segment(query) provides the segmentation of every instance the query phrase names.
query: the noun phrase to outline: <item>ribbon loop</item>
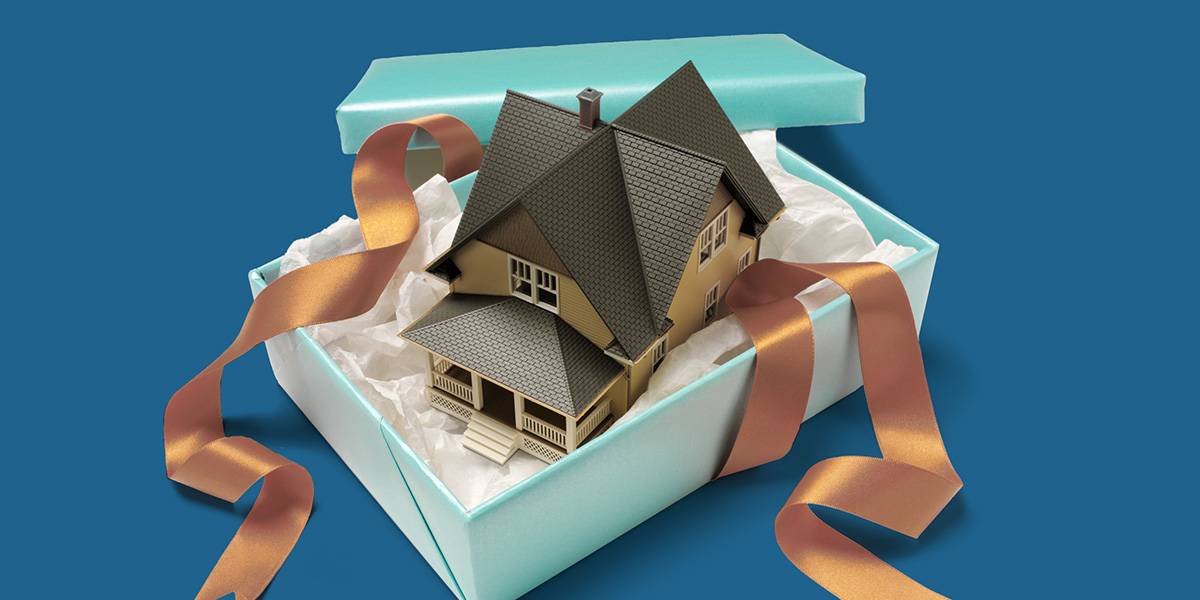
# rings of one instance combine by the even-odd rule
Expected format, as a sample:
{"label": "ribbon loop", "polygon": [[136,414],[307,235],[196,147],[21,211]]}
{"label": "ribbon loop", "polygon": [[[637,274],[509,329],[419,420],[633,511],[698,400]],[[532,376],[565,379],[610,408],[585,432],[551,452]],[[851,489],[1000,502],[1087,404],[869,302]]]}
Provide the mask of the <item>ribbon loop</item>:
{"label": "ribbon loop", "polygon": [[[962,486],[945,451],[929,397],[913,318],[902,282],[891,268],[878,263],[805,265],[766,259],[750,266],[730,285],[725,301],[747,328],[758,352],[751,395],[731,452],[717,476],[724,476],[780,458],[790,450],[806,411],[815,355],[811,319],[795,295],[826,277],[847,291],[856,310],[863,379],[874,427],[883,457],[839,457],[820,462],[808,471],[776,518],[776,536],[782,550],[799,569],[840,598],[861,600],[885,597],[913,599],[943,598],[903,575],[818,519],[809,506],[821,505],[849,512],[914,537],[920,534]],[[352,189],[367,250],[314,263],[277,278],[257,296],[237,337],[221,356],[173,395],[164,412],[164,447],[167,477],[232,503],[260,479],[264,480],[258,499],[198,593],[198,600],[213,600],[233,591],[239,600],[253,600],[261,594],[295,545],[311,513],[313,484],[307,470],[245,437],[226,437],[221,419],[220,384],[223,367],[259,343],[295,328],[354,317],[372,309],[405,255],[420,223],[415,200],[403,173],[407,147],[417,128],[429,132],[442,149],[445,176],[452,181],[479,168],[483,149],[467,125],[445,114],[382,127],[361,146],[352,173]]]}
{"label": "ribbon loop", "polygon": [[220,383],[223,367],[263,341],[296,328],[350,318],[372,309],[405,255],[420,223],[413,193],[404,176],[404,161],[409,141],[418,128],[427,130],[441,146],[446,177],[453,180],[479,168],[483,149],[467,125],[449,115],[436,115],[408,122],[389,125],[374,133],[363,145],[355,161],[352,178],[354,199],[368,250],[323,261],[289,272],[267,286],[256,298],[237,337],[221,356],[173,395],[164,412],[164,444],[167,474],[171,479],[227,501],[234,501],[261,478],[264,482],[256,502],[201,589],[197,599],[214,599],[235,591],[239,600],[257,598],[274,576],[294,546],[311,513],[313,487],[307,470],[245,437],[225,437],[220,408]]}
{"label": "ribbon loop", "polygon": [[806,409],[814,362],[812,326],[802,305],[791,297],[826,277],[849,293],[856,314],[864,386],[875,432],[883,457],[837,457],[817,463],[805,474],[776,518],[776,538],[783,552],[805,574],[843,600],[865,600],[884,597],[919,599],[943,598],[900,573],[820,520],[809,506],[820,505],[844,511],[916,538],[963,486],[945,450],[935,418],[924,373],[915,323],[901,279],[891,268],[880,263],[797,264],[766,260],[751,265],[731,286],[725,302],[744,323],[757,349],[755,373],[746,413],[720,477],[782,457],[790,449]]}

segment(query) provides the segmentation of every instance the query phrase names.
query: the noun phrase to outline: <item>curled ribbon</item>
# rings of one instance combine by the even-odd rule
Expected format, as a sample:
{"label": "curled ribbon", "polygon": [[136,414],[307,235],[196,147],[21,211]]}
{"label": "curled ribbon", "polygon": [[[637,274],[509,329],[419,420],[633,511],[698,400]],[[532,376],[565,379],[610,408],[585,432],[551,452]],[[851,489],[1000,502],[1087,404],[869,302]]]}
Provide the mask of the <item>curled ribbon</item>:
{"label": "curled ribbon", "polygon": [[[864,383],[882,457],[837,457],[820,462],[808,471],[776,519],[776,536],[782,550],[798,568],[842,600],[878,598],[943,598],[919,585],[819,520],[808,506],[821,505],[843,510],[914,537],[920,534],[962,486],[943,447],[927,389],[915,326],[902,283],[888,266],[877,263],[801,265],[766,259],[752,265],[732,283],[725,300],[749,331],[758,354],[750,400],[732,450],[719,477],[781,458],[788,452],[802,422],[811,385],[814,354],[811,320],[794,295],[826,277],[847,291],[856,309]],[[258,499],[197,595],[197,600],[212,600],[233,592],[239,600],[257,598],[284,562],[308,520],[313,496],[312,480],[305,469],[245,437],[225,437],[220,407],[221,369],[257,344],[294,328],[356,317],[373,307],[405,254],[420,223],[414,198],[403,172],[408,141],[418,128],[428,130],[442,149],[445,177],[452,180],[478,169],[483,149],[467,125],[449,115],[437,115],[381,128],[362,145],[353,167],[352,190],[367,250],[322,261],[283,275],[264,289],[254,301],[238,336],[226,351],[172,397],[163,416],[167,477],[219,498],[234,502],[259,479],[265,480]]]}
{"label": "curled ribbon", "polygon": [[478,169],[483,151],[474,133],[462,122],[447,115],[436,115],[382,127],[363,144],[353,166],[352,191],[367,250],[322,261],[283,275],[265,288],[256,298],[236,339],[224,353],[172,396],[164,413],[164,442],[168,478],[233,503],[260,478],[264,481],[259,496],[197,595],[197,600],[212,600],[234,592],[238,600],[257,598],[280,568],[301,534],[310,515],[313,496],[312,480],[305,469],[246,437],[225,437],[220,405],[220,383],[223,367],[259,343],[296,328],[355,317],[373,307],[407,251],[420,223],[415,200],[403,172],[408,141],[419,127],[432,135],[442,150],[445,177],[451,181]]}
{"label": "curled ribbon", "polygon": [[962,486],[943,445],[928,391],[915,324],[902,282],[891,268],[880,263],[798,264],[765,259],[750,266],[731,285],[725,301],[748,329],[757,351],[755,374],[746,413],[720,477],[781,458],[788,452],[802,423],[812,382],[814,347],[811,320],[795,295],[827,277],[849,294],[857,317],[860,354],[865,391],[874,428],[883,457],[844,456],[823,460],[808,470],[776,518],[775,531],[780,548],[801,571],[842,600],[886,598],[919,599],[945,598],[918,584],[820,520],[809,507],[816,504],[847,512],[913,537],[919,536]]}

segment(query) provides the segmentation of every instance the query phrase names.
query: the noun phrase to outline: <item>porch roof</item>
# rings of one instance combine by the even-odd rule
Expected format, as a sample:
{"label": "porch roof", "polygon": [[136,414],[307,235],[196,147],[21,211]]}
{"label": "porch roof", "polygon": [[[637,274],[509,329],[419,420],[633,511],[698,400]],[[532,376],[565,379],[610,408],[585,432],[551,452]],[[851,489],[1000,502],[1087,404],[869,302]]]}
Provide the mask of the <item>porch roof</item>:
{"label": "porch roof", "polygon": [[490,296],[452,293],[401,334],[405,338],[536,401],[573,417],[578,417],[611,382],[624,371],[623,367],[555,314],[512,296]]}

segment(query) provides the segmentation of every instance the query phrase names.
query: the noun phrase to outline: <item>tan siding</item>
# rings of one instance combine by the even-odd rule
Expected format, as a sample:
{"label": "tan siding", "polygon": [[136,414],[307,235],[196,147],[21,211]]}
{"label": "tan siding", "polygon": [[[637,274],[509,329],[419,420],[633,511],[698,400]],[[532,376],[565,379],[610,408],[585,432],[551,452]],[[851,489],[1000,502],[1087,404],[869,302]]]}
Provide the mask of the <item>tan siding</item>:
{"label": "tan siding", "polygon": [[[458,293],[497,295],[509,295],[508,266],[508,253],[477,240],[472,240],[456,253],[453,258],[462,275],[453,282],[453,290]],[[615,339],[596,311],[588,301],[576,282],[559,272],[560,317],[589,340],[602,349]]]}
{"label": "tan siding", "polygon": [[560,296],[561,300],[560,317],[589,340],[601,348],[605,347],[613,341],[614,337],[574,280],[564,277],[560,277]]}
{"label": "tan siding", "polygon": [[728,190],[723,183],[719,183],[715,192],[713,200],[704,219],[705,226],[712,221],[725,207],[734,201],[732,194]]}
{"label": "tan siding", "polygon": [[619,418],[627,412],[630,403],[628,399],[628,393],[629,389],[627,377],[623,376],[613,386],[608,393],[612,401],[610,409],[615,418]]}
{"label": "tan siding", "polygon": [[712,205],[718,209],[710,209],[706,224],[726,205],[730,206],[729,231],[727,246],[714,256],[702,271],[698,271],[699,244],[694,244],[674,299],[667,314],[674,324],[669,333],[668,349],[672,349],[703,327],[704,296],[716,281],[720,281],[717,319],[730,313],[723,299],[729,285],[737,274],[737,261],[747,249],[756,248],[757,239],[738,233],[746,214],[739,204],[732,201],[732,197],[722,183],[718,188]]}
{"label": "tan siding", "polygon": [[453,261],[462,273],[453,283],[453,290],[458,293],[494,295],[509,295],[507,254],[503,251],[473,239],[454,254]]}
{"label": "tan siding", "polygon": [[633,403],[648,389],[648,382],[653,370],[652,353],[647,352],[642,359],[634,363],[631,367],[626,367],[629,374],[629,381],[628,402]]}

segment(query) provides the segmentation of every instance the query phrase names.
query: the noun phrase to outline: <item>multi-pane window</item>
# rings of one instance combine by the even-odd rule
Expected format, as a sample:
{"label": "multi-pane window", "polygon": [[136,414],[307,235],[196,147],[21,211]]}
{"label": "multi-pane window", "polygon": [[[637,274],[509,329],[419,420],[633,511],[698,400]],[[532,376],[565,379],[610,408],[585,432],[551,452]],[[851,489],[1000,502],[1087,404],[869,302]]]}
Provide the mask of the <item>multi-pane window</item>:
{"label": "multi-pane window", "polygon": [[739,274],[745,270],[750,264],[753,250],[753,248],[750,248],[739,258],[737,266],[737,273]]}
{"label": "multi-pane window", "polygon": [[727,244],[728,238],[729,208],[728,206],[701,231],[699,238],[699,253],[698,270],[704,268]]}
{"label": "multi-pane window", "polygon": [[533,302],[533,293],[532,278],[533,268],[531,264],[511,256],[509,257],[510,269],[510,290],[513,295],[519,297],[528,301]]}
{"label": "multi-pane window", "polygon": [[556,313],[558,312],[558,276],[550,272],[535,268],[537,279],[537,304]]}
{"label": "multi-pane window", "polygon": [[719,288],[720,282],[718,281],[705,295],[703,319],[703,326],[707,326],[716,318],[717,310],[717,305],[719,297]]}
{"label": "multi-pane window", "polygon": [[512,295],[542,307],[555,313],[559,313],[558,283],[558,275],[542,269],[516,257],[509,256],[510,284],[510,291]]}
{"label": "multi-pane window", "polygon": [[652,371],[656,371],[664,359],[667,352],[668,337],[664,336],[654,347],[652,351]]}

